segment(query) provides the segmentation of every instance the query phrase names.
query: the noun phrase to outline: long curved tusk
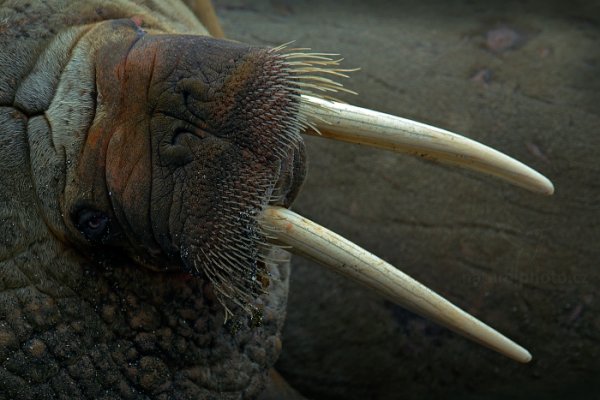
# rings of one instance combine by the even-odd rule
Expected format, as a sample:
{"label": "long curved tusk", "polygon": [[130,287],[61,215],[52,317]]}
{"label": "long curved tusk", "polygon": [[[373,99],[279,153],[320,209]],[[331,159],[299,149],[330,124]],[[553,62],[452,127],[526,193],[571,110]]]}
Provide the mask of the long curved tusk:
{"label": "long curved tusk", "polygon": [[410,120],[346,104],[330,101],[307,95],[301,95],[301,113],[307,117],[309,126],[314,126],[319,132],[308,129],[307,133],[348,142],[363,144],[394,151],[416,155],[432,161],[463,167],[492,175],[529,190],[549,195],[554,192],[553,184],[544,176],[520,162],[498,151],[472,140],[445,130]]}
{"label": "long curved tusk", "polygon": [[285,208],[268,206],[263,213],[260,222],[264,230],[273,236],[277,243],[292,246],[291,251],[311,259],[374,290],[391,301],[432,320],[462,335],[517,361],[525,363],[532,359],[528,351],[435,293],[426,287],[379,258],[340,236],[313,222]]}

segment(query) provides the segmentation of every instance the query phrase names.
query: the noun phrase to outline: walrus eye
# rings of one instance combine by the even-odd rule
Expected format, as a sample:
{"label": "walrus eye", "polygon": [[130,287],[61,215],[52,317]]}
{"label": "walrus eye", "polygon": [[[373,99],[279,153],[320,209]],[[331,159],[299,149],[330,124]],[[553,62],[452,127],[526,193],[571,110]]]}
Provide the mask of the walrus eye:
{"label": "walrus eye", "polygon": [[77,228],[87,240],[94,242],[102,241],[108,235],[109,218],[106,214],[100,211],[91,209],[84,208],[77,213],[75,224]]}

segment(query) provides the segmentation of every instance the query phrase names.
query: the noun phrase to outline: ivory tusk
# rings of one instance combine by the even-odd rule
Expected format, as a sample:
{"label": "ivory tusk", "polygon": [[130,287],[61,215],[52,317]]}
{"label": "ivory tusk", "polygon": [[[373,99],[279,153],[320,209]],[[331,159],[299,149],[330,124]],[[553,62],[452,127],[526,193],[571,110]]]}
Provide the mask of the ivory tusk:
{"label": "ivory tusk", "polygon": [[482,322],[473,317],[402,272],[374,255],[340,236],[313,222],[285,208],[268,206],[261,216],[260,224],[266,233],[272,235],[277,243],[290,246],[292,252],[309,258],[372,289],[389,300],[498,352],[517,361],[525,363],[531,360],[531,354],[525,349]]}
{"label": "ivory tusk", "polygon": [[500,152],[475,141],[439,128],[410,120],[350,105],[322,99],[307,95],[301,95],[301,113],[307,117],[308,125],[317,128],[319,133],[309,129],[306,133],[353,143],[357,143],[404,153],[416,155],[432,161],[459,166],[492,175],[529,190],[548,195],[554,192],[553,184],[544,176],[520,162]]}

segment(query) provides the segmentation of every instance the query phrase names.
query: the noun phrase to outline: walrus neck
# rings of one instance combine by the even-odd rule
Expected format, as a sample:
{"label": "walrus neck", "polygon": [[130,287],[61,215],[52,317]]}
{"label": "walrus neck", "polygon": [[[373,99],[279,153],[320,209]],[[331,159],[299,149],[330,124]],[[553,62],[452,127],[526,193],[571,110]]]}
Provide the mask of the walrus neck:
{"label": "walrus neck", "polygon": [[[32,182],[31,170],[29,162],[29,152],[27,136],[27,117],[12,107],[0,107],[0,161],[0,185],[1,189],[0,194],[0,262],[13,258],[20,253],[25,251],[33,243],[41,240],[49,233],[39,214]],[[0,294],[2,291],[3,280],[0,280]]]}

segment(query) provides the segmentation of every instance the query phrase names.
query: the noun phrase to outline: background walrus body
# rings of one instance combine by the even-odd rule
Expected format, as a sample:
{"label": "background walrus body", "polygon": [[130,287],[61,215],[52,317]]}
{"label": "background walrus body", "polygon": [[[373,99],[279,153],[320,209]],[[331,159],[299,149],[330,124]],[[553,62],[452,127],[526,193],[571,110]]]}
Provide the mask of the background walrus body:
{"label": "background walrus body", "polygon": [[598,393],[597,375],[600,368],[600,305],[597,288],[600,283],[600,194],[598,160],[600,145],[600,9],[594,4],[546,2],[421,2],[217,1],[217,9],[228,36],[272,45],[295,38],[298,45],[343,54],[346,65],[362,67],[345,86],[360,93],[346,101],[465,133],[516,157],[547,175],[556,185],[556,195],[545,198],[454,170],[449,170],[391,153],[308,138],[309,177],[295,208],[345,235],[459,303],[530,349],[533,363],[521,366],[478,347],[428,322],[400,310],[351,283],[319,269],[298,257],[294,259],[283,351],[278,366],[287,379],[309,397],[317,399],[476,398],[588,398],[587,393]]}

